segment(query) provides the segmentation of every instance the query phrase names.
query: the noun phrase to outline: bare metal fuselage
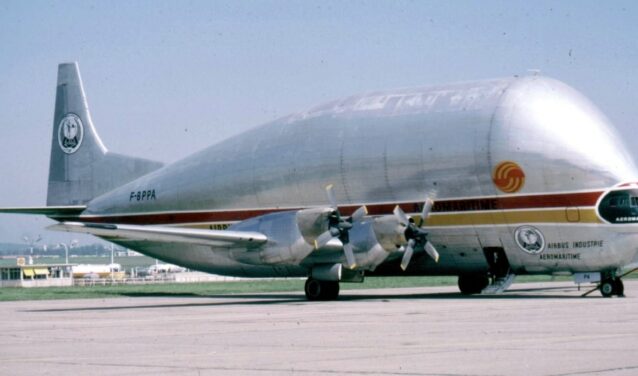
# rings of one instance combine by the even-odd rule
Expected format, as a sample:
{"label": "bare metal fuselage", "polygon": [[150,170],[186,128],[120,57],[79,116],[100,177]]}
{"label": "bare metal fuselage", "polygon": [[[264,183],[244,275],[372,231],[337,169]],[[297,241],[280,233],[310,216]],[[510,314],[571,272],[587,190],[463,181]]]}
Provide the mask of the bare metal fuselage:
{"label": "bare metal fuselage", "polygon": [[[483,248],[503,247],[514,273],[545,273],[613,270],[632,262],[636,256],[638,229],[633,223],[611,224],[600,217],[597,206],[604,194],[618,184],[636,181],[638,176],[634,163],[605,117],[579,93],[558,81],[535,76],[365,94],[338,101],[270,123],[227,140],[163,168],[92,200],[80,219],[89,222],[161,224],[207,228],[219,228],[267,213],[326,205],[324,186],[334,184],[336,197],[346,209],[364,204],[372,208],[371,215],[390,215],[392,205],[402,204],[414,214],[427,196],[435,199],[435,207],[425,226],[442,257],[437,265],[424,255],[415,255],[407,274],[460,274],[488,270]],[[234,254],[240,250],[144,241],[117,241],[143,253],[190,268],[230,275],[268,276],[307,275],[309,265],[321,258],[313,254],[299,264],[259,265],[242,262]],[[515,192],[506,193],[493,180],[496,167],[511,160],[524,172],[524,180]],[[544,235],[544,248],[542,253],[526,252],[516,240],[517,231],[528,224]],[[398,274],[397,256],[392,253],[376,273]]]}

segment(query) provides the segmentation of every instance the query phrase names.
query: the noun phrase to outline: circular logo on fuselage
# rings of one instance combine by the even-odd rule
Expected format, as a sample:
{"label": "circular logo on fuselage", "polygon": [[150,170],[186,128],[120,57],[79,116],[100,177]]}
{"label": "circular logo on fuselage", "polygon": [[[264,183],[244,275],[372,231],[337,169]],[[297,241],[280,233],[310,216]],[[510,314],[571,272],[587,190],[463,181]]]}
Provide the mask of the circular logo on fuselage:
{"label": "circular logo on fuselage", "polygon": [[539,254],[544,250],[545,246],[545,240],[543,234],[536,227],[525,225],[527,226],[522,226],[516,229],[514,236],[516,242],[520,249],[527,253],[532,254]]}
{"label": "circular logo on fuselage", "polygon": [[493,182],[498,189],[505,193],[515,193],[521,190],[525,182],[525,175],[521,167],[516,163],[509,161],[499,162],[493,170],[492,178]]}
{"label": "circular logo on fuselage", "polygon": [[58,132],[58,139],[60,148],[64,153],[71,154],[78,150],[82,142],[84,133],[83,130],[83,125],[80,117],[72,113],[70,113],[65,115],[59,123]]}

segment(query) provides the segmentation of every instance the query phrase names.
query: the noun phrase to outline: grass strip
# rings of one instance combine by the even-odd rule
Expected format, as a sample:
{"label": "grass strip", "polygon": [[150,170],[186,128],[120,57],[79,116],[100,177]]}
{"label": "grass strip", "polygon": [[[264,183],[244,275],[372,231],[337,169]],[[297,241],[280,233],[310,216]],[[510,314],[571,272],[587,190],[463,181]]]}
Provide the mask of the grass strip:
{"label": "grass strip", "polygon": [[[89,286],[57,287],[20,288],[0,288],[0,301],[75,299],[128,297],[210,297],[218,295],[276,292],[303,292],[305,279],[279,279],[275,280],[265,279],[263,280],[236,281],[193,283],[172,283],[141,285],[121,285],[105,286],[101,285]],[[456,285],[457,277],[371,277],[366,279],[364,283],[341,283],[341,290],[361,289],[448,286]],[[570,277],[561,277],[553,279],[549,276],[518,276],[516,282],[539,282],[555,280],[567,281]]]}

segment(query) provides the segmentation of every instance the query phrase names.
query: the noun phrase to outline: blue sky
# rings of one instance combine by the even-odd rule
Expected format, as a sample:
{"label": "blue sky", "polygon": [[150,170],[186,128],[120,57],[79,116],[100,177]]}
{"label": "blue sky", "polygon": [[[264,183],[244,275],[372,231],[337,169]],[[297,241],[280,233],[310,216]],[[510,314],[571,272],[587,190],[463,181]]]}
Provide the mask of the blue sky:
{"label": "blue sky", "polygon": [[[543,74],[557,78],[585,93],[614,122],[633,152],[638,146],[633,124],[638,115],[636,100],[638,56],[638,3],[631,1],[600,2],[586,1],[474,1],[356,1],[342,2],[320,1],[96,1],[1,1],[0,6],[0,111],[3,116],[0,128],[0,206],[45,204],[57,63],[79,61],[93,119],[109,150],[170,162],[254,126],[322,102],[363,91],[526,74],[528,69],[540,69]],[[41,233],[48,241],[66,240],[69,235],[44,232],[43,227],[50,222],[44,218],[0,217],[0,241],[21,241],[22,236]]]}

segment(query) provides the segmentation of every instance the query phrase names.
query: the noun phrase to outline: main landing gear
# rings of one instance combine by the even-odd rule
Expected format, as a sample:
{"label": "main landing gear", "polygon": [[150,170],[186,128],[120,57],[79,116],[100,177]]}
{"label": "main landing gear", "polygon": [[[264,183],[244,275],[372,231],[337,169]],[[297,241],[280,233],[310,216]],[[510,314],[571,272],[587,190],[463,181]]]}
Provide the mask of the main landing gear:
{"label": "main landing gear", "polygon": [[489,280],[488,276],[485,272],[484,274],[465,274],[459,275],[458,280],[458,287],[462,294],[467,295],[478,294],[489,285]]}
{"label": "main landing gear", "polygon": [[311,277],[306,280],[305,286],[305,293],[308,300],[313,301],[321,301],[336,300],[339,294],[339,281],[321,281]]}

